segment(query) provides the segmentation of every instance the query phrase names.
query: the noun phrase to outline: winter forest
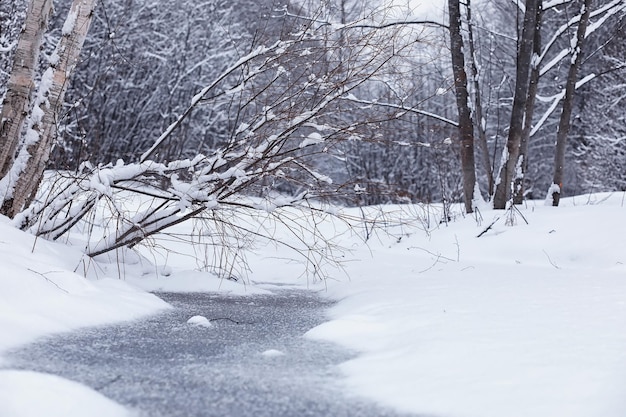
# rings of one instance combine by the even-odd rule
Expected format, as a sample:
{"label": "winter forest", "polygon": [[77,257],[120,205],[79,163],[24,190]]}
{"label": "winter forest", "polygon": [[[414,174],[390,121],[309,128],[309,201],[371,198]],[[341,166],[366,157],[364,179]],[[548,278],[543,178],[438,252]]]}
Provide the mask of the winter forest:
{"label": "winter forest", "polygon": [[[49,233],[62,233],[71,226],[53,219],[78,190],[59,192],[53,210],[33,202],[44,168],[59,170],[82,182],[80,194],[92,192],[91,203],[100,192],[93,179],[107,169],[110,184],[120,189],[148,181],[153,192],[192,206],[225,203],[229,195],[241,193],[269,198],[279,193],[295,200],[322,199],[349,206],[396,202],[463,202],[470,213],[477,198],[492,201],[496,209],[556,192],[566,195],[626,189],[623,101],[626,96],[624,1],[485,1],[428,5],[354,1],[252,2],[56,1],[33,1],[11,0],[0,5],[0,92],[3,96],[2,163],[4,213],[13,216],[26,209],[25,222],[51,221]],[[38,18],[44,30],[23,47],[41,44],[27,72],[31,83],[18,104],[11,89],[26,19]],[[53,103],[45,70],[67,66]],[[15,120],[13,106],[29,109],[24,118]],[[70,26],[77,12],[85,15],[80,28]],[[146,167],[146,161],[161,164],[159,170]],[[40,122],[37,107],[46,114]],[[85,214],[87,206],[73,209]],[[93,189],[84,189],[87,178]]]}
{"label": "winter forest", "polygon": [[0,0],[0,416],[96,417],[355,416],[555,417],[623,416],[626,409],[626,252],[626,0]]}

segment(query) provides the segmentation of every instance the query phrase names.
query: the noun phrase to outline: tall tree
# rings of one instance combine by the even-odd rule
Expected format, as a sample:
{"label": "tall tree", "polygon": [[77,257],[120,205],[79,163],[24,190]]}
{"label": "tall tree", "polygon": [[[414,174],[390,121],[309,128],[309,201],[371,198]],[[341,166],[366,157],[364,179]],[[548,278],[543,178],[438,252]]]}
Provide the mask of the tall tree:
{"label": "tall tree", "polygon": [[489,197],[493,196],[493,189],[494,185],[493,172],[486,134],[486,122],[482,103],[481,82],[480,80],[481,76],[477,62],[473,26],[471,0],[466,0],[467,20],[468,24],[467,29],[468,44],[470,56],[470,60],[471,78],[473,82],[473,100],[478,140],[477,142],[484,169],[487,179],[487,187]]}
{"label": "tall tree", "polygon": [[[514,188],[514,204],[522,204],[525,193],[525,179],[528,168],[528,149],[537,93],[539,85],[540,71],[540,61],[536,58],[532,60],[527,101],[525,110],[523,128],[520,143],[520,153],[519,157],[521,161],[520,167],[521,175],[515,179]],[[541,54],[541,29],[543,13],[542,4],[537,9],[533,45],[533,56],[538,58]]]}
{"label": "tall tree", "polygon": [[526,0],[522,32],[517,55],[516,77],[513,103],[506,147],[503,151],[502,164],[499,175],[496,180],[496,188],[493,201],[494,209],[504,209],[511,196],[516,178],[520,170],[520,148],[524,124],[524,117],[528,99],[530,70],[532,65],[533,47],[535,31],[539,29],[537,25],[537,10],[542,7],[541,0]]}
{"label": "tall tree", "polygon": [[14,155],[19,143],[21,130],[29,111],[31,95],[35,86],[34,82],[35,70],[38,63],[43,37],[47,27],[49,17],[52,11],[52,0],[32,0],[28,6],[27,17],[17,45],[10,77],[7,86],[7,93],[3,103],[0,115],[0,178],[4,177],[9,170],[14,160]]}
{"label": "tall tree", "polygon": [[[77,63],[95,8],[96,0],[74,0],[62,29],[62,36],[50,60],[50,66],[43,75],[35,99],[26,128],[26,132],[17,157],[2,180],[0,192],[2,199],[2,214],[13,217],[32,201],[42,179],[44,170],[50,154],[57,128],[58,115],[62,106],[69,79]],[[13,132],[13,136],[8,138],[9,143],[19,143],[22,127],[18,126]],[[40,14],[30,12],[27,18],[27,25],[40,23],[40,20],[31,23],[30,19],[40,19]],[[33,0],[33,10],[40,6],[41,0]],[[21,84],[33,83],[31,71],[31,78]],[[7,95],[13,94],[10,87]],[[25,42],[23,46],[32,46]]]}
{"label": "tall tree", "polygon": [[571,116],[574,104],[574,95],[576,86],[578,70],[582,62],[583,55],[582,50],[585,40],[587,28],[591,11],[591,0],[584,0],[580,13],[580,19],[577,30],[575,42],[572,42],[571,61],[566,82],[565,93],[557,134],[553,182],[549,192],[551,194],[553,206],[558,206],[560,201],[563,178],[563,170],[566,144],[571,122]]}
{"label": "tall tree", "polygon": [[461,167],[463,175],[463,194],[466,213],[473,212],[474,188],[476,183],[474,149],[474,128],[469,105],[469,98],[467,84],[467,75],[465,69],[464,48],[461,30],[461,17],[460,0],[449,0],[448,4],[449,8],[449,17],[450,47],[456,100],[459,118],[459,129],[461,156]]}

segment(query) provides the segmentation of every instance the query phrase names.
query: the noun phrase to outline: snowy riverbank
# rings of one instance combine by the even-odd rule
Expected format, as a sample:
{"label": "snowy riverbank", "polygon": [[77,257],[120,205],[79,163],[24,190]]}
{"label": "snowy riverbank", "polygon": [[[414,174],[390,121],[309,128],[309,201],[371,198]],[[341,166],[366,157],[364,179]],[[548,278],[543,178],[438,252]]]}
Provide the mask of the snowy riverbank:
{"label": "snowy riverbank", "polygon": [[[482,208],[480,222],[473,216],[459,217],[447,224],[418,218],[425,213],[416,209],[413,224],[395,228],[392,235],[373,234],[364,246],[362,238],[340,230],[340,224],[327,225],[347,251],[344,272],[334,270],[323,284],[299,277],[299,267],[284,250],[268,245],[249,257],[250,279],[246,284],[216,279],[207,273],[193,272],[192,252],[178,244],[165,266],[140,265],[133,261],[90,264],[89,281],[81,277],[86,265],[79,251],[65,245],[37,240],[10,227],[5,218],[0,225],[0,353],[41,336],[77,328],[139,318],[169,307],[161,300],[136,288],[176,291],[221,291],[243,294],[261,293],[283,285],[311,288],[340,301],[329,313],[330,321],[308,332],[307,337],[330,340],[360,352],[358,357],[341,365],[347,389],[400,410],[417,414],[477,417],[621,416],[626,410],[623,388],[626,384],[626,250],[626,206],[623,192],[565,199],[559,208],[545,207],[542,202],[526,204],[516,216],[517,226],[506,226],[507,214]],[[83,386],[47,376],[0,370],[0,414],[21,417],[40,415],[82,415],[102,400],[122,415],[126,412]],[[78,408],[69,413],[58,398],[72,398]],[[497,216],[502,216],[485,234],[477,238]]]}
{"label": "snowy riverbank", "polygon": [[402,240],[372,247],[372,257],[349,268],[352,281],[329,284],[329,293],[341,301],[330,313],[331,321],[309,332],[310,337],[331,340],[361,352],[359,357],[342,365],[348,388],[404,411],[427,415],[478,417],[623,416],[626,411],[626,332],[626,212],[622,193],[603,200],[606,195],[592,197],[589,206],[584,198],[569,199],[559,208],[531,205],[521,211],[529,225],[518,215],[516,227],[505,226],[503,218],[480,238],[476,238],[496,213],[483,211],[484,221],[480,228],[471,217],[433,231],[428,239],[418,234]]}
{"label": "snowy riverbank", "polygon": [[[82,254],[73,248],[60,244],[39,240],[10,226],[5,217],[0,222],[0,335],[0,365],[7,366],[2,359],[2,353],[43,336],[77,329],[81,327],[106,324],[124,320],[136,319],[169,307],[166,303],[152,295],[136,289],[117,279],[85,280],[76,269],[81,265]],[[27,417],[44,416],[65,417],[104,416],[109,417],[128,416],[127,410],[85,386],[55,376],[31,372],[0,369],[0,415],[8,417]]]}

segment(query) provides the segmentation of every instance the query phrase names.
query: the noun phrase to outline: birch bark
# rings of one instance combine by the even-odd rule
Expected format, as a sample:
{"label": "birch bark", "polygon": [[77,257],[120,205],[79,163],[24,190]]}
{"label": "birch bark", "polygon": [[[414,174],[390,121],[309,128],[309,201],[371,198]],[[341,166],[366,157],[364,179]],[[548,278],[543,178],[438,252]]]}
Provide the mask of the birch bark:
{"label": "birch bark", "polygon": [[12,68],[7,87],[7,91],[0,115],[0,178],[4,177],[11,167],[20,140],[20,136],[24,122],[29,112],[30,104],[30,99],[34,89],[34,76],[39,57],[43,36],[46,30],[48,19],[52,11],[52,0],[32,0],[28,7],[24,28],[19,37]]}
{"label": "birch bark", "polygon": [[11,176],[16,179],[12,196],[3,202],[2,210],[8,217],[13,217],[31,203],[40,184],[57,132],[57,123],[62,106],[69,79],[78,62],[79,56],[91,22],[94,10],[96,6],[96,0],[74,0],[71,7],[62,30],[62,36],[53,56],[50,69],[52,73],[50,83],[42,82],[37,96],[47,98],[40,109],[43,113],[32,126],[32,132],[27,132],[26,141],[17,158],[19,163],[13,164]]}

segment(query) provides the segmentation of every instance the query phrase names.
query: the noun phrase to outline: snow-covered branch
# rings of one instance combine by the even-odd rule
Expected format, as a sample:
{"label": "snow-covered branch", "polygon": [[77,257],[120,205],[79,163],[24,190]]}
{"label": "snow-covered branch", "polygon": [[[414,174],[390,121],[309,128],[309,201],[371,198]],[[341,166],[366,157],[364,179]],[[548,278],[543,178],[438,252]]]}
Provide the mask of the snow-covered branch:
{"label": "snow-covered branch", "polygon": [[167,128],[148,150],[141,155],[140,162],[144,162],[153,155],[158,148],[171,134],[191,113],[205,96],[221,82],[237,70],[254,59],[265,54],[270,51],[285,47],[284,42],[279,41],[268,47],[259,47],[245,56],[241,58],[227,69],[210,84],[205,87],[197,94],[193,97],[191,103],[183,113],[178,117],[176,121],[169,125]]}
{"label": "snow-covered branch", "polygon": [[[369,31],[350,34],[350,61],[332,62],[328,55],[344,53],[345,38],[320,38],[319,34],[304,30],[267,46],[259,46],[233,63],[195,95],[183,113],[170,124],[136,163],[119,162],[93,167],[85,163],[78,175],[63,174],[54,187],[15,220],[19,226],[51,239],[56,239],[92,222],[96,211],[106,206],[111,213],[98,227],[103,229],[102,236],[87,248],[87,254],[95,256],[123,247],[130,247],[179,223],[198,217],[235,209],[271,211],[279,207],[304,205],[325,195],[336,195],[342,184],[335,185],[332,176],[312,164],[323,158],[333,158],[333,148],[344,140],[367,134],[368,118],[356,122],[335,118],[337,110],[351,111],[355,102],[344,99],[376,79],[406,49],[387,35]],[[231,108],[230,118],[234,126],[230,139],[209,154],[171,161],[156,157],[158,149],[166,146],[174,131],[184,128],[188,117],[195,108],[209,106]],[[298,191],[296,196],[277,197],[272,185],[289,185]],[[129,199],[142,200],[141,209],[129,210],[124,202]],[[241,203],[252,195],[260,197],[265,203]],[[394,48],[384,48],[384,42],[396,43]],[[402,110],[422,114],[427,113],[408,108]],[[377,118],[370,116],[373,124],[378,124]],[[455,123],[444,118],[437,118],[450,124]]]}
{"label": "snow-covered branch", "polygon": [[[626,10],[626,3],[622,0],[613,0],[603,6],[591,12],[590,19],[602,15],[596,22],[590,20],[590,24],[585,34],[585,38],[592,33],[612,16],[621,11]],[[578,14],[559,27],[545,45],[540,56],[536,58],[535,65],[541,65],[546,58],[549,52],[563,34],[580,22],[580,14]],[[564,58],[571,53],[570,48],[559,51],[547,64],[543,65],[540,71],[540,75],[543,75],[555,67]],[[567,43],[571,45],[573,40]]]}
{"label": "snow-covered branch", "polygon": [[[538,100],[545,102],[551,102],[549,107],[538,121],[533,127],[530,134],[531,136],[535,134],[543,125],[549,117],[556,109],[565,96],[565,90],[563,90],[555,95],[549,98],[537,96]],[[576,82],[575,88],[577,89],[581,87],[590,81],[596,78],[596,74],[589,74],[582,79]]]}
{"label": "snow-covered branch", "polygon": [[344,100],[350,101],[356,103],[362,104],[370,106],[378,106],[395,109],[404,112],[413,113],[438,120],[451,126],[458,127],[458,123],[454,121],[439,115],[423,110],[418,109],[414,107],[407,107],[403,105],[399,104],[389,103],[384,102],[361,99],[358,98],[353,95],[348,95],[341,97]]}

